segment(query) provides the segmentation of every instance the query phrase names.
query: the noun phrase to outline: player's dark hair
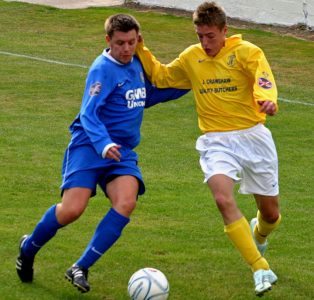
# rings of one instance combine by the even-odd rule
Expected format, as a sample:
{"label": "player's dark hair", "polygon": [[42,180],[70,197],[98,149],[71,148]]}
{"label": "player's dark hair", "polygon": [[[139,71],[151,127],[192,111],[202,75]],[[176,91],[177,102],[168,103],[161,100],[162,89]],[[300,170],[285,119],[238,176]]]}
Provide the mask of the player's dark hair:
{"label": "player's dark hair", "polygon": [[227,22],[227,18],[224,9],[220,6],[218,5],[214,2],[205,2],[200,5],[196,9],[193,14],[193,24],[198,25],[217,26],[220,30],[224,28]]}
{"label": "player's dark hair", "polygon": [[136,19],[132,16],[127,14],[117,14],[109,17],[105,22],[104,28],[107,35],[111,38],[113,35],[115,31],[128,32],[134,29],[137,33],[138,33],[140,29],[140,25]]}

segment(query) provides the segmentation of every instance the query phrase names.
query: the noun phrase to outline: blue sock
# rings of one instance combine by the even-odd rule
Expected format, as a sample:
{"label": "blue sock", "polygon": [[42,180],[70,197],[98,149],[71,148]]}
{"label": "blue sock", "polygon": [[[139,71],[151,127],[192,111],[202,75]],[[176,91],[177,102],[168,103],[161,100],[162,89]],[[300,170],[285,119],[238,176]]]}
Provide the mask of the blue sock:
{"label": "blue sock", "polygon": [[85,250],[83,254],[80,258],[75,264],[85,269],[87,269],[93,265],[117,240],[120,236],[124,227],[129,223],[130,219],[120,214],[111,208],[104,218],[102,220],[97,227],[93,237]]}
{"label": "blue sock", "polygon": [[22,249],[24,255],[31,258],[35,256],[36,254],[41,248],[46,243],[56,234],[57,230],[63,226],[58,223],[55,212],[56,210],[56,205],[54,205],[48,209],[36,226],[33,232],[23,244]]}

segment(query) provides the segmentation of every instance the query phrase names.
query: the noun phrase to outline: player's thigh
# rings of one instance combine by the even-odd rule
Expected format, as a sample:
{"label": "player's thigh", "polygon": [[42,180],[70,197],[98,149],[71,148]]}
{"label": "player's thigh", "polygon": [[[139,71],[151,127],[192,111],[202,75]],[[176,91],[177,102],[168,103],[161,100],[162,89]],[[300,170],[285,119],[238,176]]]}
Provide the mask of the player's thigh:
{"label": "player's thigh", "polygon": [[211,177],[218,174],[227,176],[227,177],[231,178],[237,183],[240,179],[237,174],[241,171],[242,167],[234,154],[230,152],[230,138],[227,136],[218,134],[212,135],[205,134],[199,137],[196,143],[196,148],[200,155],[200,160],[199,160],[201,168],[204,174],[204,182],[208,182]]}
{"label": "player's thigh", "polygon": [[69,210],[69,211],[73,210],[84,211],[87,206],[92,193],[92,189],[83,187],[76,187],[65,190],[64,191],[62,199],[62,206],[63,206],[65,210]]}
{"label": "player's thigh", "polygon": [[233,196],[233,191],[235,183],[233,179],[228,176],[224,174],[216,174],[209,178],[209,179],[207,183],[215,199],[220,198],[232,198]]}
{"label": "player's thigh", "polygon": [[113,208],[123,215],[128,216],[131,214],[135,207],[138,193],[139,189],[139,183],[137,178],[133,176],[129,175],[121,175],[123,176],[118,176],[114,178],[114,179],[107,183],[106,188],[106,192],[112,204]]}
{"label": "player's thigh", "polygon": [[66,224],[72,222],[78,218],[84,211],[87,206],[90,197],[95,194],[96,188],[99,172],[95,169],[85,170],[78,171],[66,176],[63,176],[63,182],[61,187],[62,191],[62,201],[57,207],[57,218],[62,224]]}
{"label": "player's thigh", "polygon": [[243,179],[239,191],[244,194],[252,194],[276,197],[279,193],[278,170],[278,158],[276,148],[270,132],[266,127],[260,126],[253,131],[248,133],[242,145],[247,151],[242,163],[243,167],[241,174]]}

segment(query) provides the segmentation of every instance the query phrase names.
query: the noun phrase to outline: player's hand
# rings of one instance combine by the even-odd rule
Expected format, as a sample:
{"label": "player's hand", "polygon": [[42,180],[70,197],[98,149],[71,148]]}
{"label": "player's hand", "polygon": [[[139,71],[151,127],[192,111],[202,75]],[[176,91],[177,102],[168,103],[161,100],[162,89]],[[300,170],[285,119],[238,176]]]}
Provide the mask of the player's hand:
{"label": "player's hand", "polygon": [[115,145],[117,146],[113,146],[109,148],[107,152],[105,157],[109,159],[114,159],[114,160],[119,162],[121,157],[121,154],[119,150],[121,147],[121,145]]}
{"label": "player's hand", "polygon": [[276,104],[274,102],[266,100],[267,101],[258,101],[258,103],[260,106],[259,112],[265,113],[270,116],[272,116],[276,114],[277,110]]}

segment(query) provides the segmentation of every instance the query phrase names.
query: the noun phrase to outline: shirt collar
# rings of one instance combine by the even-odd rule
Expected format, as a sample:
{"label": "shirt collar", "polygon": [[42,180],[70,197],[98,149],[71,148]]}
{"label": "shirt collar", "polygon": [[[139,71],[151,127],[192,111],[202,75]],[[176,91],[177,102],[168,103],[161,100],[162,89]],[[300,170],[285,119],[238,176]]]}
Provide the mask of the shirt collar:
{"label": "shirt collar", "polygon": [[[105,50],[104,48],[102,55],[103,53],[103,56],[107,58],[111,61],[119,65],[126,65],[118,61],[109,54],[110,48],[106,48]],[[129,63],[133,61],[133,56],[132,59]]]}

